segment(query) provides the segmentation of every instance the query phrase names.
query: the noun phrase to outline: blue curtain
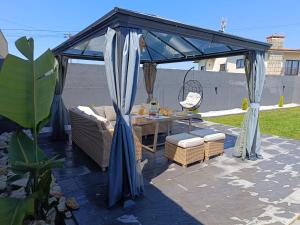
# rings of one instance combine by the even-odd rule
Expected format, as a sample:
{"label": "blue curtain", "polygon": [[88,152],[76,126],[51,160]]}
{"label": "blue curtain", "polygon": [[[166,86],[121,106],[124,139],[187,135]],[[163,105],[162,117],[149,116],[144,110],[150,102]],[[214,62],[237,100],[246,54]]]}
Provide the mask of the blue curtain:
{"label": "blue curtain", "polygon": [[62,97],[62,95],[65,83],[67,70],[68,66],[68,58],[63,56],[57,56],[57,60],[59,64],[59,76],[56,83],[55,93],[52,104],[51,109],[51,113],[50,124],[53,130],[52,133],[52,138],[55,140],[64,140],[66,137],[65,129],[65,125],[69,125],[69,116],[68,111],[65,106]]}
{"label": "blue curtain", "polygon": [[247,80],[249,98],[250,104],[246,114],[245,115],[242,125],[241,133],[238,138],[235,146],[233,155],[244,159],[248,156],[249,159],[254,160],[258,158],[262,158],[261,145],[261,141],[259,125],[259,111],[261,98],[264,85],[265,77],[265,71],[264,52],[260,51],[250,51],[246,56],[245,65],[245,69]]}
{"label": "blue curtain", "polygon": [[116,121],[111,148],[109,166],[108,172],[109,176],[108,187],[108,202],[109,208],[121,200],[132,199],[141,194],[143,190],[142,183],[139,174],[138,166],[136,161],[134,140],[131,127],[130,112],[134,103],[136,94],[140,63],[140,58],[139,35],[136,29],[123,28],[116,30],[109,28],[106,34],[105,53],[104,58],[108,85],[115,112],[117,116]]}

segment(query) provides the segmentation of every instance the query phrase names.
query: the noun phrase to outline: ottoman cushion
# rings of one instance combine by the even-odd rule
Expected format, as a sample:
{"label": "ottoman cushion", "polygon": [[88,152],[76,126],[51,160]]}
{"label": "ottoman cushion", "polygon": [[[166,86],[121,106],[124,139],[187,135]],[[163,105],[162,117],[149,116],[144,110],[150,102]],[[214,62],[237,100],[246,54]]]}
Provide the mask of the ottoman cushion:
{"label": "ottoman cushion", "polygon": [[178,146],[184,148],[188,148],[198,146],[204,143],[204,139],[200,137],[196,137],[193,135],[186,133],[179,133],[181,134],[177,134],[169,136],[166,137],[166,141],[170,143]]}
{"label": "ottoman cushion", "polygon": [[215,131],[211,130],[203,129],[199,130],[195,130],[190,132],[190,134],[200,137],[203,137],[204,139],[204,141],[213,141],[224,140],[225,138],[225,134],[223,133],[219,133]]}
{"label": "ottoman cushion", "polygon": [[209,142],[213,141],[224,140],[225,138],[225,134],[223,133],[217,133],[215,134],[207,135],[204,137],[204,141]]}

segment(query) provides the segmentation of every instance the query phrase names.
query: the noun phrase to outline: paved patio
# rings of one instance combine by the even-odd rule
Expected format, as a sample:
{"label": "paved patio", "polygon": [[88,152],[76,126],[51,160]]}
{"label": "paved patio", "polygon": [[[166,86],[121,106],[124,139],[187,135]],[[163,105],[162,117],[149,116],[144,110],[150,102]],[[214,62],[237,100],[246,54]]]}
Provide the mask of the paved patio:
{"label": "paved patio", "polygon": [[[226,133],[225,154],[210,160],[206,163],[196,164],[185,169],[176,164],[167,162],[163,155],[163,149],[154,154],[146,151],[143,152],[143,158],[149,160],[144,166],[143,172],[145,180],[145,196],[136,200],[134,206],[125,209],[120,205],[110,209],[106,208],[107,174],[102,172],[88,157],[79,150],[60,142],[50,142],[46,139],[41,139],[41,146],[49,154],[61,154],[66,157],[65,168],[53,171],[66,196],[75,196],[81,206],[80,210],[72,212],[76,222],[81,225],[104,225],[129,224],[182,225],[203,224],[207,225],[260,224],[290,224],[300,211],[300,141],[264,135],[262,143],[264,152],[264,159],[256,161],[243,161],[231,156],[233,146],[239,129],[217,124],[205,122],[203,123],[193,123],[194,127],[209,127]],[[177,125],[175,130],[180,131],[186,128],[184,123]]]}

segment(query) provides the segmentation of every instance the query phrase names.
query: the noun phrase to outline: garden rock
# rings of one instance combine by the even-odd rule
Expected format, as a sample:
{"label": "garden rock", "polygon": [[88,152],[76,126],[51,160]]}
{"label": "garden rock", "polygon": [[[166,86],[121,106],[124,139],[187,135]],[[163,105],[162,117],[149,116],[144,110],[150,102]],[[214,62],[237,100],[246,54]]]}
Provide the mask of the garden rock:
{"label": "garden rock", "polygon": [[66,209],[66,198],[65,197],[61,197],[59,200],[59,205],[58,203],[57,208],[59,212],[64,212]]}
{"label": "garden rock", "polygon": [[65,212],[65,217],[67,218],[71,218],[72,217],[72,213],[70,211],[66,211],[68,212]]}
{"label": "garden rock", "polygon": [[49,224],[42,220],[34,220],[36,221],[31,221],[33,222],[29,225],[49,225]]}
{"label": "garden rock", "polygon": [[57,198],[61,198],[63,195],[62,191],[60,186],[56,184],[55,184],[51,187],[50,191],[50,195],[51,195]]}
{"label": "garden rock", "polygon": [[8,145],[6,142],[0,140],[0,149],[5,149],[9,146]]}
{"label": "garden rock", "polygon": [[10,193],[10,197],[17,198],[25,198],[26,196],[26,192],[24,187],[21,188],[16,190],[15,190]]}
{"label": "garden rock", "polygon": [[78,207],[80,207],[78,203],[74,197],[69,197],[66,202],[66,204],[70,209],[75,210],[80,208]]}
{"label": "garden rock", "polygon": [[55,221],[57,213],[55,209],[56,208],[51,208],[48,212],[46,216],[47,217],[47,221],[51,224],[55,224]]}
{"label": "garden rock", "polygon": [[0,166],[0,176],[5,175],[7,175],[8,171],[7,167],[3,166]]}
{"label": "garden rock", "polygon": [[6,189],[7,185],[7,176],[3,175],[1,175],[0,178],[0,191],[4,191]]}
{"label": "garden rock", "polygon": [[4,155],[0,156],[0,166],[6,166],[8,162],[8,157],[5,153]]}

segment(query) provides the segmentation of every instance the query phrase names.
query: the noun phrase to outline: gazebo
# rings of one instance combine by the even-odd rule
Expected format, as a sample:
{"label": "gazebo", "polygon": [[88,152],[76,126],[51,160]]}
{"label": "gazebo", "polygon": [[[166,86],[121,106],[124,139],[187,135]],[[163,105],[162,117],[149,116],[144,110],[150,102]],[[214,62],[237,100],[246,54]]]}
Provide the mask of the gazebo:
{"label": "gazebo", "polygon": [[205,29],[162,18],[154,15],[144,14],[118,8],[114,9],[80,32],[52,50],[59,63],[59,77],[52,106],[52,115],[51,122],[53,129],[53,136],[58,139],[64,136],[64,127],[68,122],[68,114],[62,99],[62,94],[67,71],[68,59],[77,59],[103,61],[105,62],[107,80],[111,98],[117,117],[111,149],[109,169],[109,206],[113,206],[117,202],[122,199],[124,200],[138,196],[143,192],[142,177],[140,168],[135,159],[135,153],[130,118],[130,112],[135,100],[140,64],[143,64],[146,87],[150,99],[153,93],[153,86],[155,81],[157,64],[191,61],[212,58],[225,57],[237,55],[245,55],[245,63],[246,75],[249,93],[250,106],[244,120],[241,133],[235,147],[235,155],[244,159],[248,156],[252,160],[262,157],[260,146],[260,135],[258,122],[260,101],[264,83],[265,75],[264,54],[270,48],[269,44],[227,34],[222,32]]}

